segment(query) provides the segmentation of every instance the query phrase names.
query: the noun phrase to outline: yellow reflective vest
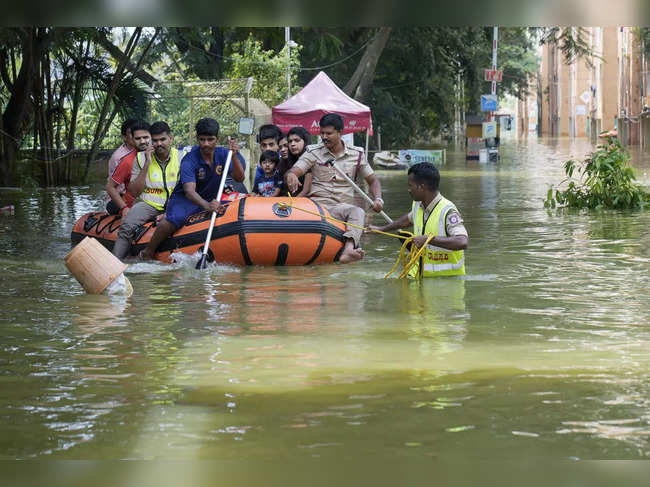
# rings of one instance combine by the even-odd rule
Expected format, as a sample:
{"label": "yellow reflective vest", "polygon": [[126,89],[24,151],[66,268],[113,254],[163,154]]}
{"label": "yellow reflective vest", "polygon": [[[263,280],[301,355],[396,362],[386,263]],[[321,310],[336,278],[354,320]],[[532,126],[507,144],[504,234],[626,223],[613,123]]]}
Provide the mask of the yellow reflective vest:
{"label": "yellow reflective vest", "polygon": [[[149,166],[143,190],[139,197],[144,201],[160,211],[164,211],[167,203],[178,181],[180,169],[180,161],[185,154],[185,150],[178,150],[172,147],[170,151],[170,159],[163,170],[160,164],[153,153],[152,160]],[[138,152],[136,159],[137,163],[142,170],[145,162],[145,156],[143,152]]]}
{"label": "yellow reflective vest", "polygon": [[[412,277],[417,277],[420,265],[422,267],[422,277],[465,275],[464,250],[453,251],[429,244],[418,264],[412,268],[409,274]],[[428,220],[424,223],[424,209],[419,202],[413,202],[412,210],[414,231],[415,236],[427,235],[432,234],[436,236],[447,236],[446,229],[446,216],[449,211],[456,208],[454,204],[442,196],[429,216]]]}

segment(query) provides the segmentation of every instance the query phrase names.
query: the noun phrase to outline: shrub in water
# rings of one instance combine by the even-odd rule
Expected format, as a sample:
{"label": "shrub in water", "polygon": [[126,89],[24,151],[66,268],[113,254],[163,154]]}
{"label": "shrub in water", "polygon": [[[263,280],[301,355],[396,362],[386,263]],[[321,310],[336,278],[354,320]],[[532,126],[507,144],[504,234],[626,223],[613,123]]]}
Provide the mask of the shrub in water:
{"label": "shrub in water", "polygon": [[[570,160],[565,163],[564,168],[567,178],[559,184],[568,183],[565,190],[549,188],[544,205],[547,208],[554,208],[559,205],[571,208],[610,209],[637,209],[645,207],[650,201],[650,193],[646,192],[642,186],[636,183],[633,169],[629,165],[630,154],[615,137],[607,137],[605,144],[600,146],[583,161]],[[574,173],[580,176],[578,181],[573,180]]]}

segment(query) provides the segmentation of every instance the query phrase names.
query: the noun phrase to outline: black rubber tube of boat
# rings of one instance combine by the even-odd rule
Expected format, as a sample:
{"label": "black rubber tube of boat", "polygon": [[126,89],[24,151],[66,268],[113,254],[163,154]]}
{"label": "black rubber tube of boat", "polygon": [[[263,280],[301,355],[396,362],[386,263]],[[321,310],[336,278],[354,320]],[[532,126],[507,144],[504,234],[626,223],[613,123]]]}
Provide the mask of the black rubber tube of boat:
{"label": "black rubber tube of boat", "polygon": [[[205,269],[207,262],[209,246],[216,218],[216,212],[213,211],[211,217],[210,223],[203,249],[202,255],[196,265],[196,269]],[[229,170],[232,157],[232,150],[229,150],[223,171],[221,175],[221,180],[216,198],[216,202],[220,202],[228,172]]]}

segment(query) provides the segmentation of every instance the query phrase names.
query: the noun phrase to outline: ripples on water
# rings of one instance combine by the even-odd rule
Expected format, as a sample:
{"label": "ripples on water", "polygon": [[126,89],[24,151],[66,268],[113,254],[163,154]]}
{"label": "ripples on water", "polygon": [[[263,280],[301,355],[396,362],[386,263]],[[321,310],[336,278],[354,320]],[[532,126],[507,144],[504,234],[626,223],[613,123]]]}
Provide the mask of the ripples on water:
{"label": "ripples on water", "polygon": [[[471,236],[466,279],[428,280],[421,283],[382,279],[396,257],[398,243],[377,235],[365,238],[367,258],[363,265],[283,268],[241,268],[211,265],[206,271],[195,271],[195,255],[171,266],[147,263],[131,265],[127,274],[135,289],[134,296],[85,296],[63,265],[73,221],[97,205],[98,186],[33,192],[0,192],[0,204],[16,204],[14,217],[0,216],[0,266],[3,270],[0,367],[3,394],[0,398],[0,457],[237,459],[251,461],[290,458],[465,458],[466,454],[484,458],[647,458],[650,429],[649,380],[648,213],[547,212],[542,206],[548,184],[561,180],[564,159],[587,152],[587,144],[535,143],[525,146],[508,141],[500,165],[466,162],[460,154],[450,154],[442,175],[442,192],[459,206]],[[392,217],[407,211],[409,204],[403,174],[380,174]],[[648,169],[645,158],[637,163],[642,171]]]}

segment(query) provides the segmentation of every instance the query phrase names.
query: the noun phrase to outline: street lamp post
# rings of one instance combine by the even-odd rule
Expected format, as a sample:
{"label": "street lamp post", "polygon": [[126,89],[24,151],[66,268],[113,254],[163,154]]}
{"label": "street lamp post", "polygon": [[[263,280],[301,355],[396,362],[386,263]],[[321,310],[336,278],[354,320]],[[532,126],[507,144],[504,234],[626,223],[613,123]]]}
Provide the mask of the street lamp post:
{"label": "street lamp post", "polygon": [[287,70],[286,74],[287,90],[287,100],[291,95],[291,48],[297,46],[297,43],[291,40],[290,33],[290,27],[285,27],[285,44],[287,48]]}

